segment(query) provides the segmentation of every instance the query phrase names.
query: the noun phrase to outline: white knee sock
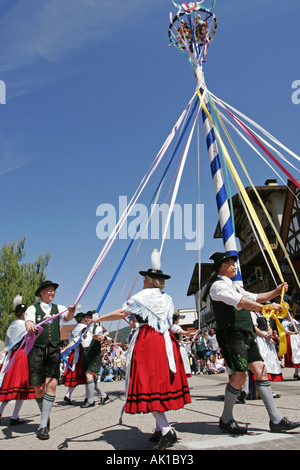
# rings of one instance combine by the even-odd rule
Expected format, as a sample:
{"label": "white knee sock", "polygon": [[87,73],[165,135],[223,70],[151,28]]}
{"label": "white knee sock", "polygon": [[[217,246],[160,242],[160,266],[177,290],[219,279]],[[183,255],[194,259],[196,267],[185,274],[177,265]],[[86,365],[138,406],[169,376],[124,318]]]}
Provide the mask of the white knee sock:
{"label": "white knee sock", "polygon": [[23,400],[16,400],[15,406],[13,412],[13,413],[11,417],[13,419],[18,419],[20,410],[23,404]]}
{"label": "white knee sock", "polygon": [[2,414],[6,406],[9,402],[7,401],[3,401],[2,403],[1,401],[0,410],[0,416],[2,416]]}
{"label": "white knee sock", "polygon": [[66,395],[67,398],[71,399],[71,396],[75,388],[76,387],[69,387]]}
{"label": "white knee sock", "polygon": [[171,429],[171,428],[166,418],[164,413],[160,413],[156,411],[153,411],[152,413],[156,421],[156,431],[158,426],[161,431],[162,435],[164,435],[168,433]]}

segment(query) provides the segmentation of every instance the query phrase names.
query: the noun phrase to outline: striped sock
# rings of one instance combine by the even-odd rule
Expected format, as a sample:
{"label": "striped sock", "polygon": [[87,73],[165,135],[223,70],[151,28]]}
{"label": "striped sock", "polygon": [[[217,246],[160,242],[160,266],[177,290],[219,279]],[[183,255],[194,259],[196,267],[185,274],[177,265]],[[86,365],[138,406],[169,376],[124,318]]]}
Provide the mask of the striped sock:
{"label": "striped sock", "polygon": [[45,393],[43,398],[42,409],[42,413],[39,429],[47,427],[48,421],[50,414],[55,398],[55,396],[51,396]]}
{"label": "striped sock", "polygon": [[90,404],[94,403],[94,393],[95,385],[93,380],[87,382],[87,397],[88,401]]}
{"label": "striped sock", "polygon": [[224,423],[227,424],[232,420],[233,420],[233,407],[240,392],[240,390],[237,390],[230,385],[230,383],[228,383],[225,390],[224,408],[223,411],[221,418]]}
{"label": "striped sock", "polygon": [[260,381],[256,380],[255,382],[258,393],[264,404],[266,408],[269,415],[270,419],[273,423],[277,424],[281,421],[282,417],[277,408],[274,401],[272,389],[269,380]]}

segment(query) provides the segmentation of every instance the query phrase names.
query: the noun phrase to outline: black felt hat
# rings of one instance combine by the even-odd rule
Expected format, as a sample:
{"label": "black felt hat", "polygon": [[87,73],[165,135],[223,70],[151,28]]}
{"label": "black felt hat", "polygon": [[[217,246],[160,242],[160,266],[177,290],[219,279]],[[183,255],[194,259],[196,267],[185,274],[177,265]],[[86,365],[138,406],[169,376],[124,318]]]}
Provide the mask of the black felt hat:
{"label": "black felt hat", "polygon": [[235,255],[231,253],[225,252],[224,253],[220,252],[215,252],[208,258],[211,259],[214,261],[214,265],[212,266],[215,268],[217,267],[225,261],[229,259],[234,259],[232,260],[237,261],[238,257]]}
{"label": "black felt hat", "polygon": [[53,286],[56,290],[58,287],[60,285],[49,280],[45,280],[47,281],[43,281],[37,290],[36,289],[35,295],[39,297],[40,291],[49,286]]}
{"label": "black felt hat", "polygon": [[82,312],[78,312],[80,313],[77,313],[74,317],[77,322],[80,323],[80,322],[84,317],[84,313]]}
{"label": "black felt hat", "polygon": [[21,304],[23,303],[19,304],[15,307],[15,313],[20,313],[18,312],[26,311],[27,307],[26,304]]}
{"label": "black felt hat", "polygon": [[163,273],[161,269],[160,254],[157,249],[154,249],[151,256],[151,262],[152,268],[151,268],[146,271],[139,271],[139,273],[143,276],[148,276],[152,278],[156,278],[169,279],[171,278],[171,276]]}
{"label": "black felt hat", "polygon": [[146,271],[140,271],[139,274],[141,274],[143,276],[148,276],[152,278],[157,278],[170,279],[171,277],[170,275],[164,274],[162,270],[149,269]]}

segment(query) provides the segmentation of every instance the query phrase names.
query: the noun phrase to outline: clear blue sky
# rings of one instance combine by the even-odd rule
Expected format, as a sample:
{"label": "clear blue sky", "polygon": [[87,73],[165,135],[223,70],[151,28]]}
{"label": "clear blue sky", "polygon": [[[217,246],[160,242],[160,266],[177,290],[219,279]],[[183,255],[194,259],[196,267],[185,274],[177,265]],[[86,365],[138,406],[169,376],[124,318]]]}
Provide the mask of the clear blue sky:
{"label": "clear blue sky", "polygon": [[[100,204],[111,204],[118,208],[119,195],[130,198],[194,91],[195,81],[192,68],[181,54],[168,41],[169,12],[177,13],[171,0],[131,1],[117,0],[113,2],[72,0],[0,0],[0,79],[6,83],[6,104],[0,105],[0,217],[1,223],[0,246],[9,241],[16,241],[26,234],[26,260],[30,261],[47,252],[51,255],[47,277],[60,284],[55,300],[68,305],[73,303],[104,243],[95,234],[99,220],[95,212]],[[208,89],[258,122],[298,154],[300,105],[292,104],[292,83],[299,79],[300,5],[298,0],[290,0],[287,4],[278,0],[251,1],[231,0],[217,0],[214,11],[218,20],[218,28],[204,68]],[[186,240],[170,240],[165,242],[162,258],[162,269],[172,275],[166,289],[173,298],[176,308],[195,307],[194,298],[185,296],[199,253],[185,249]],[[200,258],[206,262],[211,253],[222,248],[222,241],[212,239],[218,219],[205,142],[201,134],[200,139],[200,201],[204,206],[204,243]],[[158,240],[151,243],[143,242],[137,262],[130,268],[138,245],[134,245],[101,311],[105,313],[120,306],[126,298],[144,254],[148,251],[145,269],[150,268],[150,255],[152,248],[161,246]],[[130,240],[117,240],[80,302],[83,310],[96,308]],[[197,153],[195,140],[191,147],[177,199],[178,204],[197,204]],[[275,174],[254,154],[245,149],[245,164],[255,184],[261,185]],[[164,165],[138,202],[147,206]],[[142,288],[141,276],[134,290]],[[169,172],[172,179],[177,164]]]}

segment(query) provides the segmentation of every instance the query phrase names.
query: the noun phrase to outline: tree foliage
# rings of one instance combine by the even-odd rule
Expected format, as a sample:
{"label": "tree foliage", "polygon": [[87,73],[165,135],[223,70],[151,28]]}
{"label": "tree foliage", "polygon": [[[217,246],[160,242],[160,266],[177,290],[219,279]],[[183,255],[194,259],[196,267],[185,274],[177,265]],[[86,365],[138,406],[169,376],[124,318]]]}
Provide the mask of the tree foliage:
{"label": "tree foliage", "polygon": [[22,302],[28,305],[33,304],[36,298],[35,293],[41,282],[45,281],[45,273],[50,257],[48,253],[43,256],[39,255],[37,260],[33,262],[24,262],[25,252],[25,235],[17,242],[9,242],[3,246],[0,252],[0,340],[5,340],[6,331],[11,321],[15,319],[13,303],[14,298],[18,295],[22,294]]}

